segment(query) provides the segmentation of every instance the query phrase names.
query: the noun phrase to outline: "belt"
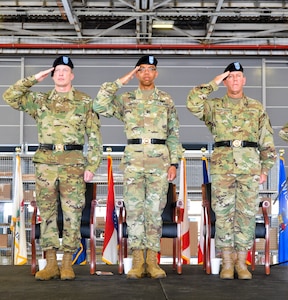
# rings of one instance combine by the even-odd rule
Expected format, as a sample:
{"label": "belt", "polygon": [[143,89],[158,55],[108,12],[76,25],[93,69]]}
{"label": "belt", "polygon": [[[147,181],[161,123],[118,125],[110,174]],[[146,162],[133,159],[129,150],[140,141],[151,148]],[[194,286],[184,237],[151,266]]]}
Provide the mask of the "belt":
{"label": "belt", "polygon": [[60,151],[80,150],[83,150],[83,145],[72,145],[54,144],[40,144],[39,147],[39,149],[51,150]]}
{"label": "belt", "polygon": [[222,141],[216,142],[214,143],[214,147],[233,147],[237,148],[242,147],[251,147],[256,148],[258,147],[258,143],[254,142],[246,141],[236,140],[232,140],[230,141]]}
{"label": "belt", "polygon": [[165,144],[166,140],[162,139],[158,139],[142,138],[144,139],[138,138],[140,139],[128,139],[127,142],[129,144]]}

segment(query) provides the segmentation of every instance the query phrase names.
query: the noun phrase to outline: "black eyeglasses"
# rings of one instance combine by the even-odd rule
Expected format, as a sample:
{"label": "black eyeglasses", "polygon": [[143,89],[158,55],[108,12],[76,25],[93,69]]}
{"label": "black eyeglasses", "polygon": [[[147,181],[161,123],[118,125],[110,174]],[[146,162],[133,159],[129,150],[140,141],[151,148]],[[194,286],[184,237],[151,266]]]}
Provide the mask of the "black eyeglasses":
{"label": "black eyeglasses", "polygon": [[138,69],[139,70],[137,71],[142,73],[146,71],[151,72],[156,71],[156,69],[157,68],[153,67],[144,68],[146,67],[141,67]]}

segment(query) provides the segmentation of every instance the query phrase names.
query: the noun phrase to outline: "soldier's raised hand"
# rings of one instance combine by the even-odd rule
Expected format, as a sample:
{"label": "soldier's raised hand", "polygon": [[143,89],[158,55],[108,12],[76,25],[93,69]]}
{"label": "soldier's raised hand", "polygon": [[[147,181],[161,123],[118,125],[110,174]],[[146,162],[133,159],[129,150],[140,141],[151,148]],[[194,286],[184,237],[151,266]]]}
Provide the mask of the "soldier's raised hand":
{"label": "soldier's raised hand", "polygon": [[39,73],[35,74],[35,79],[39,82],[40,82],[44,79],[49,75],[51,74],[51,73],[54,69],[54,67],[53,67],[51,68],[50,68],[44,71],[40,71]]}
{"label": "soldier's raised hand", "polygon": [[127,74],[119,79],[120,81],[123,85],[127,84],[130,80],[134,78],[134,76],[138,71],[140,67],[141,66],[138,66],[136,67],[131,71]]}
{"label": "soldier's raised hand", "polygon": [[230,74],[230,71],[228,71],[226,72],[218,75],[214,78],[214,82],[218,85]]}

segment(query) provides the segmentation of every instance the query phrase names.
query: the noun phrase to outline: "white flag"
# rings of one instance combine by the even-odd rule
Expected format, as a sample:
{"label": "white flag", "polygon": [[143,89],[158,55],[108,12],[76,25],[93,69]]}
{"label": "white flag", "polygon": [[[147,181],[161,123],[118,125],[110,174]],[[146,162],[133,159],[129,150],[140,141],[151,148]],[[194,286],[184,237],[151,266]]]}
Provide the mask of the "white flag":
{"label": "white flag", "polygon": [[13,233],[14,251],[14,265],[22,265],[27,263],[27,249],[26,238],[25,223],[25,219],[23,189],[22,178],[21,163],[21,159],[19,155],[16,155],[15,159],[16,163],[15,171],[14,176],[13,201],[13,208],[11,224],[11,229]]}

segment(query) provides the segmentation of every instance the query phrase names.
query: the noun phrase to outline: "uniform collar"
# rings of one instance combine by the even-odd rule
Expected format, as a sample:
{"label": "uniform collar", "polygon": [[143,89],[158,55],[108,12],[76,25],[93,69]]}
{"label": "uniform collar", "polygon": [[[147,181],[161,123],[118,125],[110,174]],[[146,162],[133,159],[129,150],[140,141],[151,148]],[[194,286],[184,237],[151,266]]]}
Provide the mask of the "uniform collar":
{"label": "uniform collar", "polygon": [[[73,86],[72,87],[68,93],[68,97],[66,97],[70,100],[73,100],[74,98],[74,94],[75,90]],[[54,88],[49,95],[48,99],[49,98],[51,99],[54,95],[58,94],[55,88]]]}
{"label": "uniform collar", "polygon": [[[223,106],[224,106],[228,107],[232,105],[232,106],[236,106],[230,101],[230,96],[229,98],[227,94],[226,94],[223,99]],[[238,104],[236,105],[243,105],[247,106],[248,104],[248,99],[246,95],[244,93]]]}

